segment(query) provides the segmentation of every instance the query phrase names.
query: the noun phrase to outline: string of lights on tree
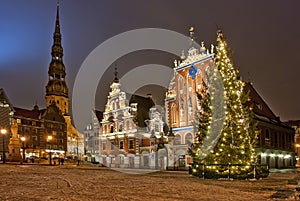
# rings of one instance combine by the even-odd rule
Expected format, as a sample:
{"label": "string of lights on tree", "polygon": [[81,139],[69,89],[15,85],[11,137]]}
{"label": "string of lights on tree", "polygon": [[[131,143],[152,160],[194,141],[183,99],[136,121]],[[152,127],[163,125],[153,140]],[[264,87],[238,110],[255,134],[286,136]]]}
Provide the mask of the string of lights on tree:
{"label": "string of lights on tree", "polygon": [[246,175],[253,173],[253,165],[256,161],[256,156],[254,147],[256,143],[257,135],[257,126],[253,118],[254,114],[251,107],[247,102],[249,100],[249,94],[244,89],[245,83],[239,79],[239,72],[234,68],[233,63],[229,55],[230,52],[222,32],[218,29],[217,36],[217,44],[215,58],[215,63],[220,74],[224,86],[225,116],[224,125],[217,143],[203,159],[201,147],[205,138],[209,138],[211,126],[211,114],[213,109],[214,109],[210,103],[214,97],[213,91],[218,89],[209,90],[210,94],[203,94],[198,96],[201,110],[197,115],[198,131],[196,134],[197,143],[194,143],[189,151],[193,159],[192,174],[198,176],[202,176],[204,173],[204,165],[206,169],[206,174],[211,174],[211,177],[215,177],[219,178],[229,174],[233,177],[236,175]]}

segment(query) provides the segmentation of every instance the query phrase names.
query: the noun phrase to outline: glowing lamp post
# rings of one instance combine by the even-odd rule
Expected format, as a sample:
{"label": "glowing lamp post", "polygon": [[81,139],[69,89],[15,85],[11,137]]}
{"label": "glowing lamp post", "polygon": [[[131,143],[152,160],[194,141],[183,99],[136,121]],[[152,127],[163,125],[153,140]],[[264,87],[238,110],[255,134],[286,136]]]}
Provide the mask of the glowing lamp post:
{"label": "glowing lamp post", "polygon": [[27,139],[23,136],[21,137],[22,145],[22,159],[24,163],[25,160],[25,141]]}
{"label": "glowing lamp post", "polygon": [[51,154],[52,150],[51,149],[52,148],[51,145],[52,136],[50,134],[48,137],[47,135],[47,140],[50,146],[50,151],[49,154],[50,158],[49,163],[50,167],[52,164],[52,160],[51,156],[52,158]]}
{"label": "glowing lamp post", "polygon": [[3,163],[5,163],[5,135],[7,131],[6,129],[1,129],[1,133],[3,137],[3,145],[2,143],[3,147],[2,150],[3,148]]}
{"label": "glowing lamp post", "polygon": [[76,147],[77,145],[76,150],[77,160],[77,164],[79,167],[80,162],[78,148],[79,148],[78,145],[78,137],[74,138],[73,139],[74,142],[76,139]]}

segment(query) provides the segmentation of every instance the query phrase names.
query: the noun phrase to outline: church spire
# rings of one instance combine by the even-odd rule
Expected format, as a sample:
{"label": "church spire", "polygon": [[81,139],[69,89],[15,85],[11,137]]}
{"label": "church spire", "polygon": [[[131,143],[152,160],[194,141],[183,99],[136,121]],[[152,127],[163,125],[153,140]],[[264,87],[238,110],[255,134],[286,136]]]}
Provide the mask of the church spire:
{"label": "church spire", "polygon": [[51,61],[49,65],[48,76],[49,76],[48,83],[46,87],[46,101],[47,106],[52,104],[50,103],[55,102],[57,105],[61,110],[63,114],[67,114],[68,112],[68,88],[65,79],[66,75],[65,68],[62,57],[63,57],[63,50],[61,42],[62,38],[60,30],[59,6],[59,3],[57,0],[57,9],[56,16],[55,29],[53,35],[53,42],[51,50]]}
{"label": "church spire", "polygon": [[53,38],[54,42],[52,46],[52,51],[51,56],[52,54],[52,59],[60,61],[62,61],[63,53],[63,49],[61,43],[60,23],[59,16],[59,2],[57,2],[57,12],[56,16],[55,31],[53,35]]}

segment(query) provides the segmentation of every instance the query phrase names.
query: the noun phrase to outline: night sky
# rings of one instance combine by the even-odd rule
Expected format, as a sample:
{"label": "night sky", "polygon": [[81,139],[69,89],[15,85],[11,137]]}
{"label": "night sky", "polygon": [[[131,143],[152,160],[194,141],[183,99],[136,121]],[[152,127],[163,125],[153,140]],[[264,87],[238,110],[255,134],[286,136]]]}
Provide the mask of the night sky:
{"label": "night sky", "polygon": [[[216,34],[217,26],[222,28],[224,34],[233,53],[233,60],[235,67],[239,69],[243,80],[253,82],[254,86],[276,115],[280,116],[281,120],[300,119],[300,94],[298,88],[300,69],[299,61],[300,45],[300,0],[275,0],[263,1],[259,0],[245,1],[237,0],[233,1],[213,0],[178,1],[172,0],[168,1],[114,0],[101,1],[97,0],[60,0],[60,21],[64,54],[63,60],[66,67],[69,92],[71,96],[74,81],[78,70],[90,52],[107,39],[122,32],[140,28],[162,28],[172,30],[187,35],[190,26],[195,26],[196,42],[204,41],[208,48],[211,43],[216,44]],[[13,105],[30,109],[37,102],[41,108],[45,107],[45,89],[48,79],[47,73],[51,57],[50,55],[56,15],[56,0],[0,0],[0,87],[4,89]],[[128,55],[116,61],[119,71],[120,77],[133,68],[139,65],[156,63],[173,67],[173,55],[157,51],[140,51]],[[96,99],[98,109],[102,110],[109,88],[109,84],[113,79],[114,65],[106,73],[106,79],[102,79],[99,84]]]}

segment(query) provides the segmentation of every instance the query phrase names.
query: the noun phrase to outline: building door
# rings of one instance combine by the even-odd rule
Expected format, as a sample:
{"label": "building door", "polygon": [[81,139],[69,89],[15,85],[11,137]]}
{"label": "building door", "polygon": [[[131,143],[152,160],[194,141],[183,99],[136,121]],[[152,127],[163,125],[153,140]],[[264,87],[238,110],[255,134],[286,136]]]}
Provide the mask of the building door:
{"label": "building door", "polygon": [[146,168],[150,167],[149,166],[149,156],[143,156],[143,166]]}
{"label": "building door", "polygon": [[107,166],[106,161],[106,157],[103,157],[103,165],[106,166]]}
{"label": "building door", "polygon": [[267,156],[266,159],[266,163],[270,169],[270,156]]}
{"label": "building door", "polygon": [[278,157],[275,157],[275,168],[278,168]]}
{"label": "building door", "polygon": [[134,157],[129,157],[129,168],[134,168]]}
{"label": "building door", "polygon": [[185,155],[179,155],[179,167],[185,167],[186,165]]}

